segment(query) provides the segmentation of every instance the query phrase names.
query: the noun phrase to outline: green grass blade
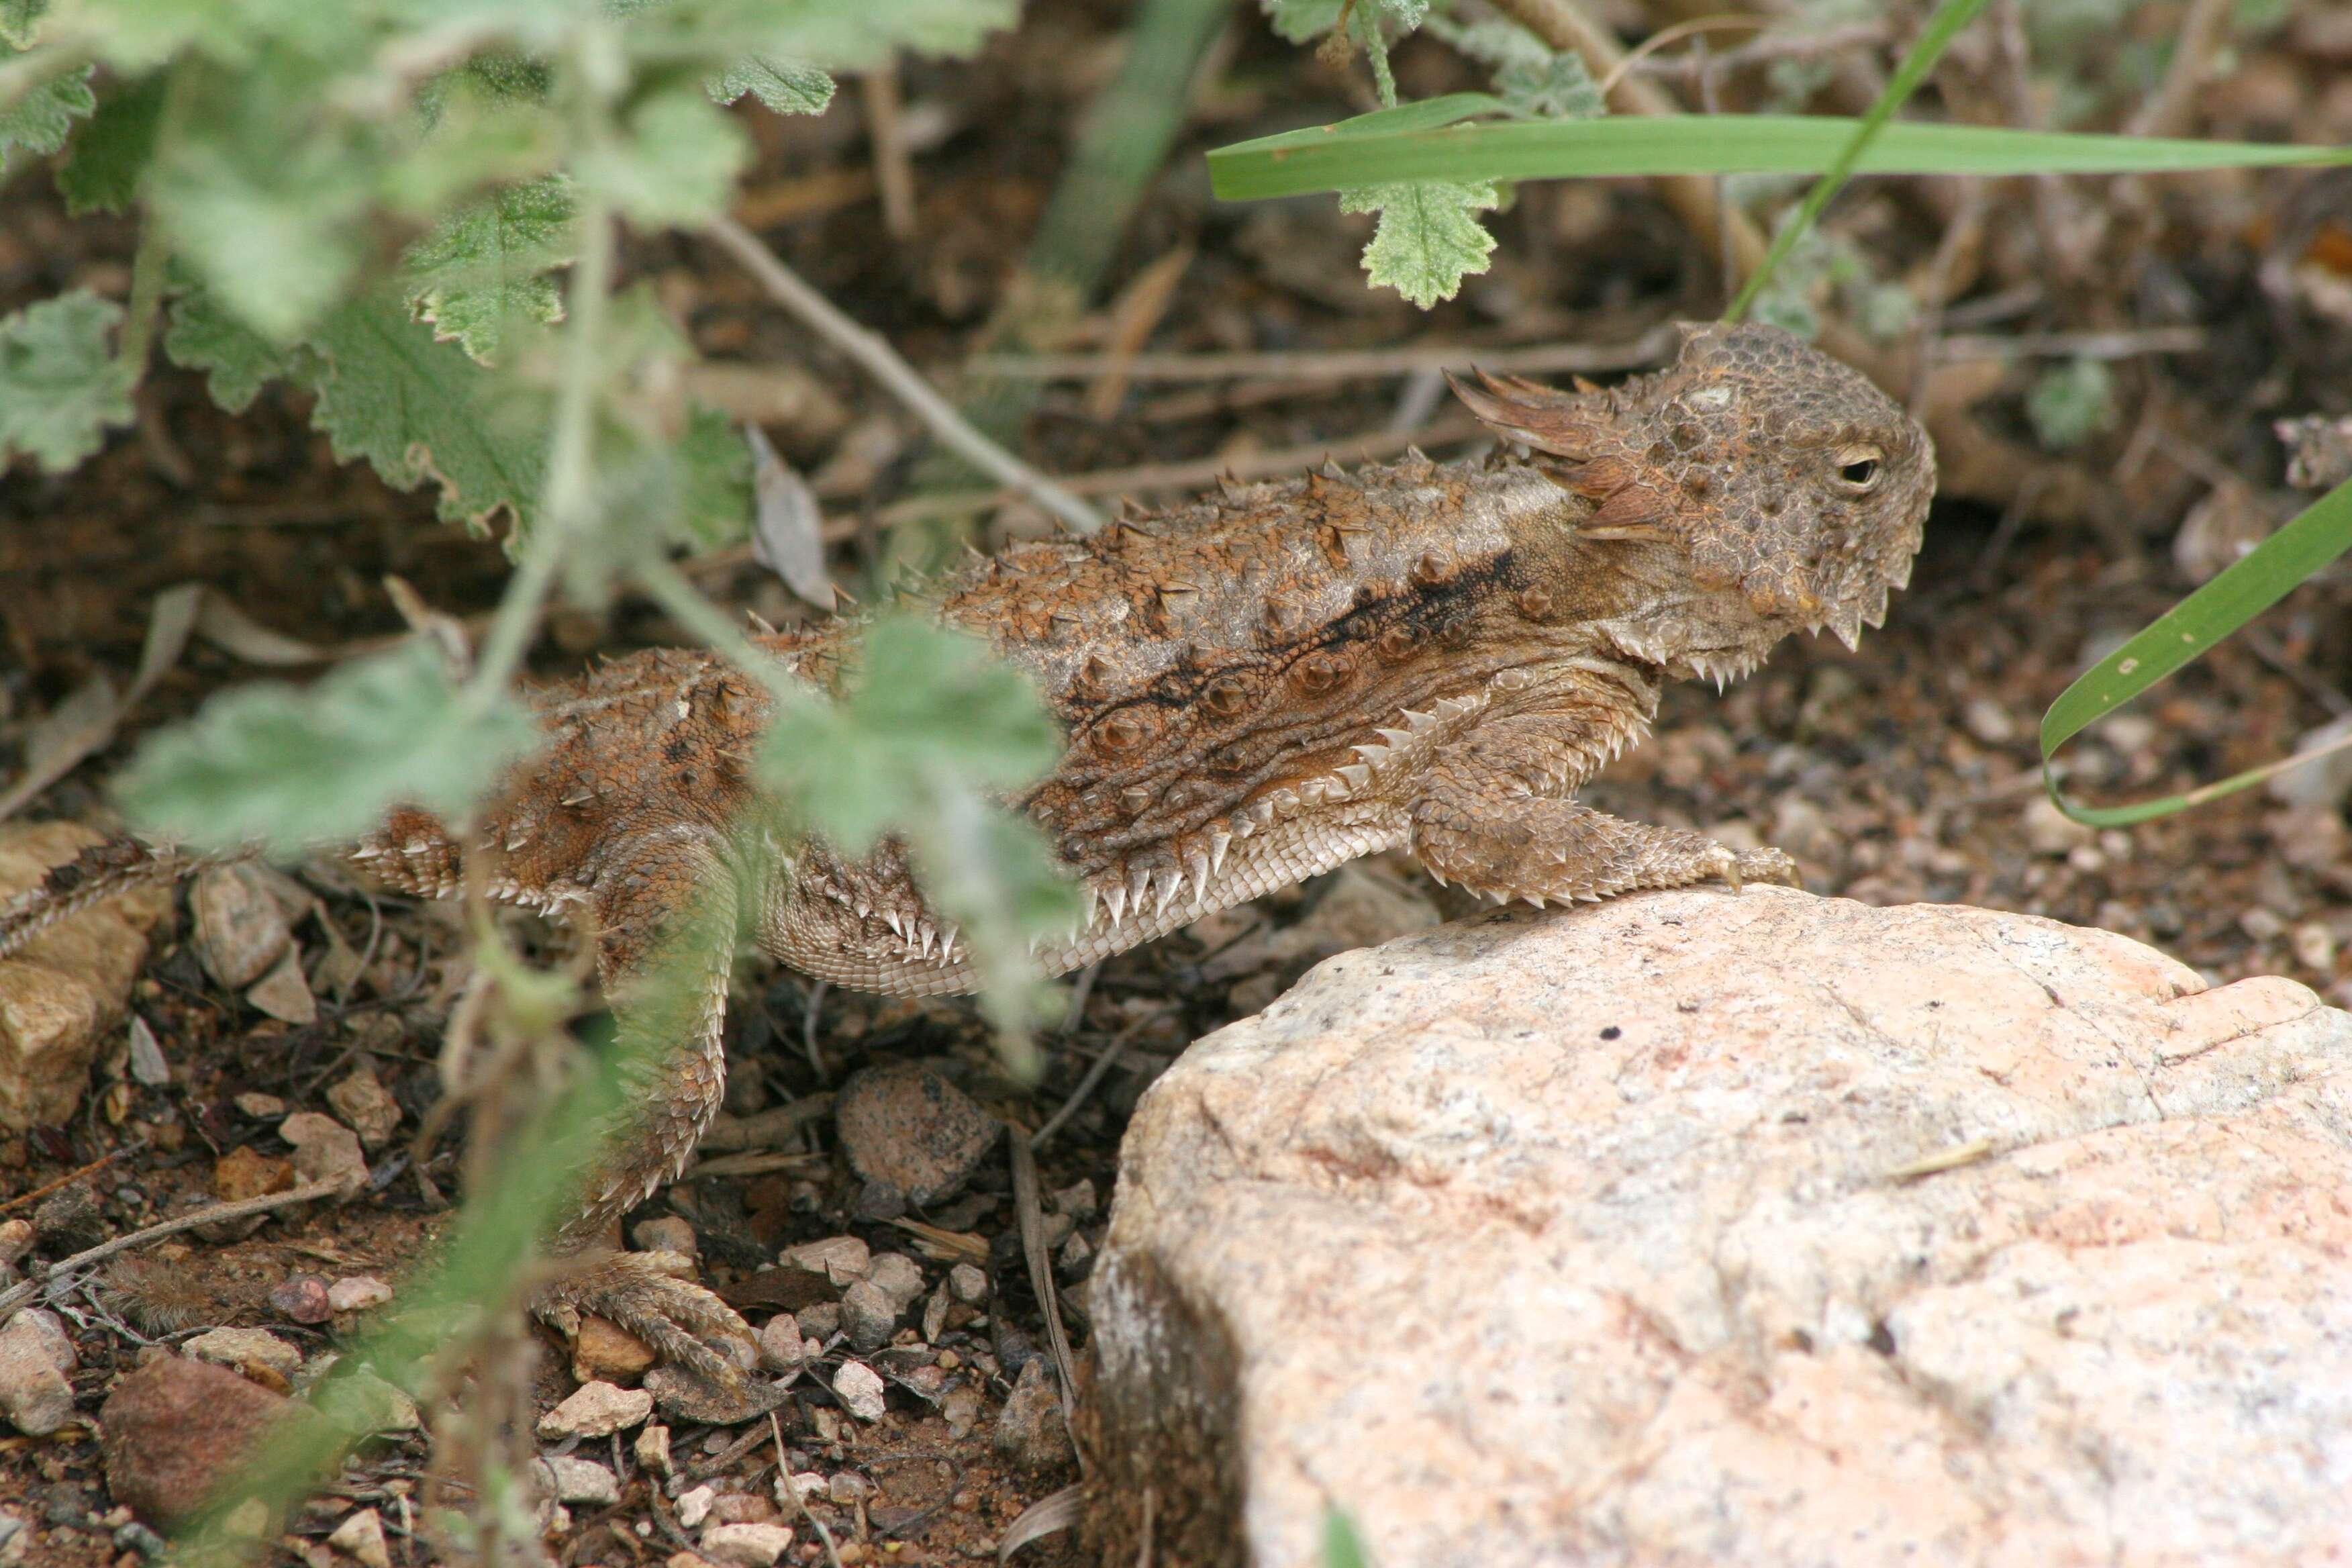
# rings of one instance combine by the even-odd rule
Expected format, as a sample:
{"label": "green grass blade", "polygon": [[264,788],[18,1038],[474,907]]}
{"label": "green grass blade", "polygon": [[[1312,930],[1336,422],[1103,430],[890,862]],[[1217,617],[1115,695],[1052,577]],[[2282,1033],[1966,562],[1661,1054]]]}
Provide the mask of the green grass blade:
{"label": "green grass blade", "polygon": [[2287,758],[2177,795],[2121,806],[2089,808],[2073,801],[2060,789],[2050,763],[2065,741],[2200,657],[2352,546],[2352,480],[2331,490],[2242,559],[2199,589],[2070,685],[2045,713],[2039,734],[2045,784],[2053,803],[2071,818],[2095,826],[2119,826],[2166,816],[2252,786],[2318,753]]}
{"label": "green grass blade", "polygon": [[[1862,123],[1841,116],[1697,115],[1464,124],[1436,129],[1359,131],[1360,121],[1225,147],[1208,153],[1213,194],[1225,200],[1266,199],[1390,183],[1754,173],[1818,174],[1831,169]],[[2160,173],[2234,167],[2352,164],[2352,147],[2252,143],[2017,131],[1984,126],[1893,121],[1853,160],[1854,174],[2001,175],[2081,173]]]}
{"label": "green grass blade", "polygon": [[1726,321],[1742,321],[1753,301],[1797,243],[1811,228],[1897,109],[1912,96],[1950,42],[1982,11],[1987,0],[1945,0],[1830,166],[1810,190],[1793,218],[1782,226],[1762,261],[1748,277],[1724,314]]}

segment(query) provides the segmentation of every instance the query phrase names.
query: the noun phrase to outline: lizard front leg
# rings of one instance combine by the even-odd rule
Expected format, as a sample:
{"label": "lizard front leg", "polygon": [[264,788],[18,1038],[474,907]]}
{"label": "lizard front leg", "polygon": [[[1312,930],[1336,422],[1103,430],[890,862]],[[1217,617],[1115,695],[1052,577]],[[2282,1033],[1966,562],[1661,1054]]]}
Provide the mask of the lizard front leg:
{"label": "lizard front leg", "polygon": [[1640,889],[1676,887],[1719,879],[1738,889],[1745,879],[1798,884],[1796,863],[1778,848],[1735,851],[1696,832],[1619,819],[1566,797],[1613,748],[1592,714],[1537,712],[1494,718],[1434,752],[1412,782],[1407,810],[1409,849],[1433,877],[1499,901],[1516,900],[1537,903],[1597,899]]}
{"label": "lizard front leg", "polygon": [[722,1026],[738,931],[738,885],[716,837],[676,828],[602,872],[593,905],[599,922],[599,970],[617,1022],[622,1070],[621,1100],[581,1182],[578,1207],[554,1238],[554,1250],[572,1256],[571,1266],[534,1299],[533,1310],[561,1330],[574,1330],[583,1312],[606,1318],[646,1342],[692,1386],[672,1385],[666,1396],[688,1419],[740,1421],[772,1406],[778,1397],[744,1376],[756,1353],[756,1339],[743,1320],[705,1288],[664,1272],[654,1255],[613,1251],[604,1240],[614,1222],[681,1171],[722,1101],[724,1084]]}

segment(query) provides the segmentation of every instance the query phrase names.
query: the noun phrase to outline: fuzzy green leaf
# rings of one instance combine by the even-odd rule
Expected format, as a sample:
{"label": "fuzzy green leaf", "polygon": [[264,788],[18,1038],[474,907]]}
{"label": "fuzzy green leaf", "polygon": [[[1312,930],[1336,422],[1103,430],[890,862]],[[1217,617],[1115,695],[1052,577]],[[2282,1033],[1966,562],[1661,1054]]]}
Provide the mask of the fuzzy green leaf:
{"label": "fuzzy green leaf", "polygon": [[708,79],[705,86],[714,102],[730,105],[748,93],[757,97],[765,107],[779,114],[818,114],[827,109],[836,87],[832,77],[823,70],[793,61],[779,60],[755,55],[744,57]]}
{"label": "fuzzy green leaf", "polygon": [[747,39],[743,48],[772,58],[807,62],[832,71],[865,69],[884,63],[901,50],[931,56],[966,58],[977,52],[990,33],[1010,28],[1018,20],[1018,0],[890,0],[886,4],[832,4],[779,7],[765,0],[744,0],[750,29],[760,37],[756,47]]}
{"label": "fuzzy green leaf", "polygon": [[365,194],[355,174],[330,153],[290,153],[276,174],[259,179],[222,149],[198,142],[166,151],[154,189],[155,208],[169,226],[176,249],[194,266],[226,307],[257,330],[280,342],[293,341],[333,306],[357,268]]}
{"label": "fuzzy green leaf", "polygon": [[2069,450],[2116,424],[2117,410],[2113,374],[2105,363],[2088,358],[2076,358],[2042,374],[2027,395],[2026,413],[2042,447],[2053,451]]}
{"label": "fuzzy green leaf", "polygon": [[312,424],[328,433],[338,459],[365,457],[395,489],[412,489],[430,479],[440,486],[438,515],[482,528],[492,514],[504,508],[524,526],[536,515],[542,483],[545,436],[542,425],[499,397],[496,379],[453,344],[436,341],[430,329],[410,319],[395,301],[365,297],[336,310],[309,339],[321,359]]}
{"label": "fuzzy green leaf", "polygon": [[740,129],[702,94],[669,90],[648,99],[629,115],[629,139],[620,146],[587,152],[575,162],[580,184],[598,192],[633,223],[649,228],[699,226],[722,215],[733,194],[736,177],[751,153]]}
{"label": "fuzzy green leaf", "polygon": [[528,714],[511,695],[485,700],[456,689],[434,647],[415,639],[386,652],[352,661],[305,689],[270,682],[233,689],[210,700],[192,723],[159,733],[142,747],[117,788],[125,813],[143,826],[202,848],[230,848],[258,842],[286,853],[356,837],[374,826],[390,807],[406,803],[446,815],[462,814],[534,740],[536,731]]}
{"label": "fuzzy green leaf", "polygon": [[95,68],[85,67],[38,84],[12,105],[0,108],[0,169],[5,169],[17,152],[37,156],[57,153],[65,145],[75,118],[91,115],[97,100],[89,84]]}
{"label": "fuzzy green leaf", "polygon": [[30,306],[0,321],[0,468],[17,454],[29,455],[52,474],[68,471],[99,448],[106,427],[131,422],[130,374],[112,358],[109,339],[122,314],[120,307],[83,289]]}
{"label": "fuzzy green leaf", "polygon": [[677,447],[682,479],[677,533],[688,540],[696,552],[707,552],[739,542],[748,537],[753,511],[750,456],[744,441],[727,416],[698,404],[689,408],[687,425]]}
{"label": "fuzzy green leaf", "polygon": [[39,20],[48,9],[49,0],[0,0],[0,41],[20,50],[29,49],[33,47]]}
{"label": "fuzzy green leaf", "polygon": [[89,121],[79,129],[55,178],[71,216],[127,210],[134,201],[141,178],[152,160],[166,82],[161,73],[113,88]]}
{"label": "fuzzy green leaf", "polygon": [[199,288],[188,290],[172,303],[163,339],[165,353],[175,365],[205,372],[209,392],[216,404],[232,414],[244,412],[265,383],[293,373],[303,359],[299,352],[280,348],[227,312],[210,293]]}
{"label": "fuzzy green leaf", "polygon": [[1571,52],[1555,52],[1517,23],[1498,19],[1480,22],[1443,34],[1456,48],[1493,68],[1496,90],[1504,102],[1524,114],[1549,119],[1592,119],[1606,114],[1605,100],[1580,57]]}
{"label": "fuzzy green leaf", "polygon": [[1362,258],[1371,283],[1392,288],[1423,310],[1454,296],[1465,275],[1484,272],[1496,242],[1475,215],[1499,205],[1500,195],[1492,183],[1460,184],[1427,182],[1358,188],[1339,193],[1342,212],[1379,211],[1379,221]]}
{"label": "fuzzy green leaf", "polygon": [[503,330],[511,320],[551,323],[562,318],[562,300],[547,269],[569,261],[575,205],[569,179],[558,174],[503,189],[447,216],[408,251],[404,263],[411,300],[420,320],[435,325],[436,341],[456,341],[476,360],[487,365],[496,361]]}

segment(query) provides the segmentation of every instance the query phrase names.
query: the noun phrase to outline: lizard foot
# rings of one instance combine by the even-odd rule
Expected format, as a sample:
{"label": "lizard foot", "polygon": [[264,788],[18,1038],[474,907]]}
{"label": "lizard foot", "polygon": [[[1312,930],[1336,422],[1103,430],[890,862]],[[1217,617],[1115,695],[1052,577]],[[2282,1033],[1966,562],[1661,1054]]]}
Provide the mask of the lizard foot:
{"label": "lizard foot", "polygon": [[616,1252],[588,1259],[539,1293],[532,1310],[562,1333],[575,1334],[582,1314],[605,1318],[648,1344],[663,1363],[646,1374],[645,1384],[667,1413],[677,1419],[728,1425],[751,1419],[782,1403],[782,1389],[753,1381],[747,1373],[757,1362],[757,1340],[747,1323],[709,1289],[666,1271],[679,1261],[675,1254]]}

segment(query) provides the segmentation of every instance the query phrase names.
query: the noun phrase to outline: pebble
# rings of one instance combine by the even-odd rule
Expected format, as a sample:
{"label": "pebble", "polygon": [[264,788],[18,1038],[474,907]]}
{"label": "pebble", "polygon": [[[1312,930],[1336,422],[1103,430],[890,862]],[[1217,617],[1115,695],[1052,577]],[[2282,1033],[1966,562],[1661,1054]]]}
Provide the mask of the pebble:
{"label": "pebble", "polygon": [[870,1281],[861,1280],[852,1283],[844,1293],[840,1306],[841,1326],[852,1347],[862,1353],[870,1353],[888,1343],[897,1325],[898,1310],[890,1297]]}
{"label": "pebble", "polygon": [[294,1184],[293,1163],[289,1159],[263,1155],[248,1145],[240,1145],[215,1162],[212,1183],[215,1195],[226,1202],[236,1202],[287,1190]]}
{"label": "pebble", "polygon": [[693,1257],[698,1255],[698,1238],[693,1226],[685,1219],[676,1216],[665,1216],[639,1222],[630,1233],[636,1248],[643,1251],[669,1252]]}
{"label": "pebble", "polygon": [[836,1131],[852,1169],[868,1183],[889,1188],[916,1205],[934,1203],[958,1191],[998,1141],[1003,1125],[943,1075],[924,1063],[900,1062],[866,1068],[851,1076],[839,1091],[835,1114]]}
{"label": "pebble", "polygon": [[256,867],[243,863],[208,868],[195,878],[189,900],[194,924],[192,945],[202,967],[217,983],[228,990],[242,991],[262,978],[291,949],[292,938],[287,917]]}
{"label": "pebble", "polygon": [[320,1275],[306,1273],[291,1276],[270,1289],[268,1299],[270,1306],[288,1321],[299,1324],[313,1325],[328,1321],[333,1315],[330,1284]]}
{"label": "pebble", "polygon": [[554,1496],[562,1502],[610,1506],[621,1500],[618,1479],[609,1467],[588,1459],[568,1456],[548,1456],[544,1460],[552,1474]]}
{"label": "pebble", "polygon": [[824,1275],[837,1288],[866,1277],[872,1262],[868,1245],[856,1237],[844,1236],[826,1238],[786,1248],[779,1257],[782,1264]]}
{"label": "pebble", "polygon": [[240,1372],[258,1367],[275,1374],[280,1380],[289,1380],[300,1368],[302,1358],[299,1349],[265,1330],[247,1328],[218,1328],[192,1338],[181,1345],[182,1354]]}
{"label": "pebble", "polygon": [[301,966],[301,952],[299,945],[290,945],[265,974],[244,993],[247,1003],[266,1016],[297,1026],[308,1026],[318,1022],[317,1003]]}
{"label": "pebble", "polygon": [[364,1568],[390,1568],[391,1560],[379,1510],[369,1508],[355,1511],[341,1521],[327,1539],[328,1545],[361,1563]]}
{"label": "pebble", "polygon": [[829,1485],[826,1476],[815,1471],[793,1472],[788,1477],[780,1472],[774,1484],[779,1505],[795,1508],[808,1501],[826,1499],[829,1494]]}
{"label": "pebble", "polygon": [[903,1254],[887,1253],[874,1258],[866,1273],[866,1281],[880,1291],[890,1300],[894,1312],[903,1312],[924,1293],[925,1280],[919,1265]]}
{"label": "pebble", "polygon": [[371,1309],[390,1300],[393,1294],[389,1285],[375,1277],[362,1275],[336,1280],[328,1288],[328,1300],[331,1310],[337,1313],[353,1312]]}
{"label": "pebble", "polygon": [[951,1302],[950,1291],[943,1282],[931,1295],[923,1310],[920,1331],[925,1343],[936,1343],[945,1331]]}
{"label": "pebble", "polygon": [[1069,1216],[1075,1221],[1083,1221],[1093,1217],[1098,1211],[1098,1197],[1097,1188],[1091,1178],[1084,1178],[1071,1185],[1048,1194],[1047,1203],[1054,1212]]}
{"label": "pebble", "polygon": [[2330,927],[2319,921],[2310,921],[2295,924],[2290,934],[2290,945],[2297,962],[2305,967],[2324,973],[2333,972],[2338,945]]}
{"label": "pebble", "polygon": [[277,1096],[257,1091],[246,1091],[234,1096],[232,1103],[240,1113],[255,1121],[268,1121],[282,1119],[288,1111],[287,1101]]}
{"label": "pebble", "polygon": [[294,1173],[301,1183],[328,1182],[334,1184],[336,1199],[345,1201],[366,1188],[369,1173],[358,1136],[349,1128],[329,1117],[314,1112],[295,1112],[279,1124],[279,1135],[295,1149]]}
{"label": "pebble", "polygon": [[226,1478],[245,1466],[264,1440],[288,1420],[312,1418],[301,1406],[227,1369],[177,1355],[160,1355],[119,1380],[100,1411],[102,1458],[110,1493],[152,1525],[168,1531],[198,1511]]}
{"label": "pebble", "polygon": [[803,1332],[822,1343],[828,1341],[842,1329],[842,1311],[838,1302],[817,1302],[800,1309],[795,1315]]}
{"label": "pebble", "polygon": [[641,1378],[656,1362],[656,1351],[627,1331],[600,1316],[583,1315],[572,1348],[572,1366],[575,1378],[583,1384],[600,1382],[624,1384]]}
{"label": "pebble", "polygon": [[737,1523],[716,1525],[703,1531],[697,1543],[702,1555],[721,1568],[771,1568],[793,1544],[793,1532],[790,1527],[776,1523]]}
{"label": "pebble", "polygon": [[876,1494],[877,1489],[870,1479],[853,1471],[841,1471],[829,1478],[826,1486],[826,1497],[834,1503],[845,1507],[853,1506],[859,1502],[868,1500]]}
{"label": "pebble", "polygon": [[1055,1468],[1069,1460],[1074,1453],[1052,1373],[1044,1356],[1032,1357],[1024,1366],[999,1415],[992,1444],[998,1455],[1017,1469],[1034,1474]]}
{"label": "pebble", "polygon": [[2037,856],[2062,857],[2075,849],[2092,845],[2096,836],[2095,829],[2067,817],[2047,796],[2035,796],[2023,812],[2023,832],[2029,847]]}
{"label": "pebble", "polygon": [[371,1152],[383,1149],[394,1137],[403,1115],[400,1105],[368,1066],[363,1063],[328,1089],[325,1095],[340,1119],[355,1132],[363,1147]]}
{"label": "pebble", "polygon": [[777,1505],[763,1494],[736,1491],[721,1493],[714,1502],[711,1516],[712,1521],[724,1524],[775,1522],[779,1516]]}
{"label": "pebble", "polygon": [[37,1232],[28,1219],[12,1218],[0,1223],[0,1265],[16,1265],[30,1254],[37,1243]]}
{"label": "pebble", "polygon": [[553,1440],[569,1436],[601,1437],[641,1424],[651,1415],[655,1397],[643,1390],[624,1389],[598,1380],[584,1384],[540,1419],[537,1428],[540,1437]]}
{"label": "pebble", "polygon": [[961,1384],[947,1392],[940,1401],[940,1411],[951,1437],[960,1441],[970,1434],[978,1423],[982,1410],[982,1397],[978,1389],[969,1384]]}
{"label": "pebble", "polygon": [[801,1327],[793,1313],[779,1311],[759,1329],[758,1335],[761,1365],[769,1371],[788,1373],[798,1370],[805,1362]]}
{"label": "pebble", "polygon": [[958,1263],[949,1270],[948,1286],[957,1300],[965,1304],[976,1306],[984,1304],[989,1293],[989,1279],[984,1270],[971,1263]]}
{"label": "pebble", "polygon": [[885,1386],[880,1376],[869,1367],[856,1361],[846,1361],[833,1379],[833,1390],[845,1410],[859,1420],[870,1423],[879,1421],[886,1409]]}
{"label": "pebble", "polygon": [[667,1479],[674,1468],[670,1443],[670,1429],[667,1425],[650,1424],[641,1430],[633,1446],[634,1456],[640,1467],[655,1476]]}
{"label": "pebble", "polygon": [[99,1242],[105,1229],[104,1218],[96,1194],[87,1182],[75,1182],[36,1205],[30,1217],[39,1242],[54,1252],[72,1251]]}
{"label": "pebble", "polygon": [[680,1524],[688,1529],[697,1528],[709,1517],[716,1500],[716,1489],[706,1483],[695,1487],[679,1495],[675,1503]]}
{"label": "pebble", "polygon": [[47,1436],[68,1424],[75,1416],[74,1393],[67,1376],[78,1364],[77,1353],[58,1316],[45,1309],[22,1309],[0,1331],[0,1414],[28,1437]]}

